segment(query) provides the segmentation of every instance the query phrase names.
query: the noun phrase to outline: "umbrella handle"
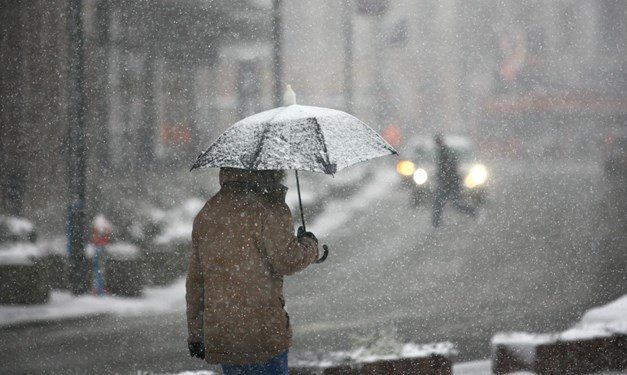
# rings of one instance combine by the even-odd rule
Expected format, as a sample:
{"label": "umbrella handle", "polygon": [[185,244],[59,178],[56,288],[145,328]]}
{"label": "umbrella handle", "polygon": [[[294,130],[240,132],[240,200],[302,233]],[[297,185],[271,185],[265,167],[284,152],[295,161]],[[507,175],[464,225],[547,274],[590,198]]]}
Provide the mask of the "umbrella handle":
{"label": "umbrella handle", "polygon": [[329,248],[326,244],[322,244],[324,245],[322,246],[324,251],[323,256],[314,262],[318,264],[321,263],[325,261],[329,253]]}

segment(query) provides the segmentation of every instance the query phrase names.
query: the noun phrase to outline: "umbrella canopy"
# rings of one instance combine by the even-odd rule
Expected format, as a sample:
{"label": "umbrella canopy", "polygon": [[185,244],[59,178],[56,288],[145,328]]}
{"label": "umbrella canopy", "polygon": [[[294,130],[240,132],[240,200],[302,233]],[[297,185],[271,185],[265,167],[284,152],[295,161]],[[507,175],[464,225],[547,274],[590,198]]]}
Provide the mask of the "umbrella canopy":
{"label": "umbrella canopy", "polygon": [[250,116],[236,123],[225,132],[196,160],[191,169],[206,167],[230,167],[251,170],[300,170],[333,174],[346,167],[359,162],[386,155],[397,154],[396,150],[385,141],[373,130],[361,121],[348,113],[333,109],[293,104],[276,108]]}

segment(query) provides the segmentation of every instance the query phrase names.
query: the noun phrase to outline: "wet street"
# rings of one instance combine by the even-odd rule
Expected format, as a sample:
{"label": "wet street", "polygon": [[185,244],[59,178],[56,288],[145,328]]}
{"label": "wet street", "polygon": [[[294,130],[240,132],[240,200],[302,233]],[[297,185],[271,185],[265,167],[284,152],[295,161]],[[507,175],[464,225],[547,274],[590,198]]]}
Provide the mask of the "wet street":
{"label": "wet street", "polygon": [[[460,350],[459,360],[486,358],[490,355],[489,339],[499,330],[553,331],[569,327],[589,307],[612,300],[627,291],[625,278],[626,252],[625,230],[624,183],[606,181],[601,166],[593,163],[501,162],[489,163],[493,177],[488,204],[475,220],[449,208],[445,209],[443,226],[437,231],[431,229],[429,208],[416,209],[410,206],[408,194],[399,188],[394,172],[377,173],[348,201],[331,202],[311,228],[332,250],[327,261],[286,280],[286,297],[295,335],[293,353],[346,349],[383,337],[420,343],[451,340]],[[110,317],[0,329],[0,361],[3,373],[136,373],[140,371],[180,371],[207,367],[187,355],[185,318],[182,312],[174,314],[126,318]]]}

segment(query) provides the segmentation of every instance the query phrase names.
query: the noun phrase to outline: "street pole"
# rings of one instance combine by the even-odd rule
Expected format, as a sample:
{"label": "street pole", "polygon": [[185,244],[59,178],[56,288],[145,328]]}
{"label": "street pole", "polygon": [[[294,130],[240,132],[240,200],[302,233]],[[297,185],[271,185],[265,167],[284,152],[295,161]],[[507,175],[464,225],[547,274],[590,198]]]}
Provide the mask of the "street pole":
{"label": "street pole", "polygon": [[345,52],[344,57],[343,76],[344,74],[344,110],[349,113],[353,113],[354,101],[353,60],[353,14],[354,10],[352,0],[345,0],[343,7],[342,24],[344,47]]}
{"label": "street pole", "polygon": [[[98,86],[98,93],[96,96],[96,121],[99,125],[96,130],[96,135],[99,141],[95,151],[98,155],[98,168],[102,171],[102,175],[105,180],[110,179],[111,167],[110,144],[110,138],[108,122],[109,118],[109,104],[110,86],[109,88],[110,74],[109,69],[110,65],[112,48],[110,27],[113,8],[112,0],[100,0],[96,8],[97,28],[97,38],[99,49],[97,54],[98,76],[96,79]],[[102,206],[97,208],[102,210]]]}
{"label": "street pole", "polygon": [[441,39],[440,48],[439,79],[441,86],[440,92],[442,105],[441,118],[442,124],[440,128],[447,133],[459,131],[460,115],[461,111],[460,104],[460,75],[459,71],[460,63],[459,52],[457,37],[457,28],[458,30],[456,11],[456,0],[443,0],[439,2],[435,25],[439,27],[438,31]]}
{"label": "street pole", "polygon": [[273,0],[272,13],[272,59],[273,67],[272,65],[273,79],[273,103],[274,107],[278,107],[282,105],[282,96],[283,92],[282,81],[282,45],[281,41],[282,35],[282,18],[281,16],[282,0]]}
{"label": "street pole", "polygon": [[372,29],[371,44],[373,47],[373,81],[371,87],[370,101],[375,119],[375,130],[382,130],[387,120],[388,110],[388,100],[384,78],[384,52],[386,47],[383,35],[383,24],[384,18],[389,9],[390,4],[390,0],[357,0],[356,2],[358,11],[362,14],[372,17]]}
{"label": "street pole", "polygon": [[372,37],[375,48],[374,55],[374,71],[373,94],[374,94],[373,107],[375,111],[376,130],[380,131],[384,129],[388,120],[387,113],[388,100],[384,78],[384,52],[386,48],[383,36],[383,23],[384,13],[373,15],[373,33]]}
{"label": "street pole", "polygon": [[69,92],[68,135],[68,162],[69,188],[71,200],[68,208],[67,223],[68,245],[71,272],[70,277],[71,289],[74,294],[84,294],[88,291],[87,270],[87,264],[84,251],[87,233],[85,211],[86,159],[85,136],[85,113],[86,99],[84,86],[85,82],[85,70],[84,41],[82,19],[82,0],[71,0],[69,4],[69,39],[70,45],[69,68],[70,88]]}
{"label": "street pole", "polygon": [[0,150],[0,209],[4,209],[9,215],[21,216],[25,189],[26,185],[23,160],[27,159],[23,149],[23,144],[25,137],[25,108],[24,97],[25,63],[26,54],[25,47],[26,41],[31,38],[25,37],[26,4],[18,3],[13,6],[7,6],[0,9],[0,66],[0,101]]}
{"label": "street pole", "polygon": [[[144,81],[144,103],[143,120],[139,131],[140,139],[139,152],[137,156],[139,163],[139,169],[152,172],[155,160],[154,143],[155,142],[154,131],[157,119],[156,107],[155,86],[157,65],[156,48],[151,45],[148,49],[146,56],[143,79]],[[144,183],[147,181],[144,174]],[[189,90],[193,90],[190,86]]]}

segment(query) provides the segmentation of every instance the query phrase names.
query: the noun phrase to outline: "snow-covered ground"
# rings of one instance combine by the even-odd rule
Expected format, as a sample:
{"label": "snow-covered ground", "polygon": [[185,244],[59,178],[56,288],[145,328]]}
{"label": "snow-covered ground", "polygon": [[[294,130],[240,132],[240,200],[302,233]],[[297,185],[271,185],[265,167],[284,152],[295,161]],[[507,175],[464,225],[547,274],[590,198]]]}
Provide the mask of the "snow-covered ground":
{"label": "snow-covered ground", "polygon": [[42,248],[30,242],[21,241],[19,242],[4,244],[0,244],[0,265],[32,265],[35,259],[42,256]]}
{"label": "snow-covered ground", "polygon": [[[67,293],[53,292],[51,302],[44,306],[0,306],[0,325],[15,324],[27,321],[41,321],[77,317],[94,314],[137,315],[176,311],[182,312],[184,308],[184,285],[180,279],[177,283],[165,288],[147,288],[143,298],[133,299],[110,297],[96,297],[92,296],[74,297]],[[364,180],[355,194],[346,199],[330,200],[321,214],[311,222],[311,229],[322,237],[329,233],[354,231],[355,223],[351,223],[351,219],[360,217],[365,212],[376,209],[382,212],[388,203],[376,204],[383,197],[400,194],[396,189],[392,189],[396,176],[391,168],[387,170],[375,170],[370,178]],[[612,316],[627,315],[625,308],[625,297],[605,306],[618,305],[617,309],[613,308],[608,312],[604,307],[600,309],[591,309],[583,318],[580,324],[592,325],[606,321]],[[454,374],[490,374],[490,361],[459,363],[454,366]],[[376,252],[382,252],[376,246],[360,247],[356,256],[363,258],[373,257]],[[349,252],[350,248],[342,248],[338,245],[338,250],[332,254],[339,259],[352,259],[353,255]],[[190,230],[190,223],[188,219],[185,231],[172,230],[170,238],[177,238]],[[297,329],[317,322],[309,323],[301,314]],[[332,317],[333,324],[339,325],[341,314],[337,313]],[[396,251],[396,246],[389,245],[385,252],[386,256]],[[306,336],[316,336],[314,331],[305,333]],[[208,374],[211,372],[194,372],[188,374]],[[293,311],[295,299],[289,299]],[[175,368],[179,370],[192,367],[180,366]],[[334,307],[339,304],[335,299],[324,298],[334,301]],[[308,301],[315,301],[309,296],[305,296]],[[310,289],[310,283],[304,282],[306,286]],[[378,317],[369,312],[368,316]],[[379,263],[382,255],[376,258]],[[331,266],[333,262],[328,262],[327,267]],[[142,325],[141,330],[147,330]],[[356,320],[355,315],[350,318]],[[353,268],[355,264],[348,265]]]}
{"label": "snow-covered ground", "polygon": [[[147,287],[142,298],[126,298],[110,296],[73,296],[70,292],[53,290],[49,303],[43,305],[13,306],[0,304],[0,327],[29,322],[41,322],[84,317],[103,314],[132,315],[166,313],[185,310],[185,295],[184,280],[182,279],[165,288]],[[168,210],[153,209],[151,213],[152,219],[162,223],[162,231],[155,240],[156,244],[161,244],[190,239],[193,219],[205,203],[197,198],[187,199],[183,204]],[[383,175],[388,171],[381,168],[376,177],[369,181],[356,195],[346,200],[333,202],[334,209],[323,212],[313,224],[317,231],[324,232],[335,226],[339,226],[375,197],[385,192],[385,188],[380,185],[381,180],[394,176]],[[25,260],[31,252],[16,247],[12,252],[0,252],[0,261],[4,259],[16,262],[14,254],[19,255],[19,260]],[[54,246],[43,246],[47,249],[65,250],[64,237],[54,238]],[[88,245],[87,256],[93,255],[93,247]],[[29,246],[39,251],[39,247],[24,242],[24,246]]]}
{"label": "snow-covered ground", "polygon": [[166,313],[178,311],[183,312],[185,307],[185,281],[183,278],[166,287],[150,287],[146,288],[142,297],[138,298],[128,298],[109,296],[73,296],[70,292],[60,291],[53,291],[49,303],[43,305],[13,306],[0,306],[0,327],[29,322],[42,322],[66,319],[71,319],[104,314],[112,314],[125,316]]}
{"label": "snow-covered ground", "polygon": [[325,209],[313,222],[308,228],[315,232],[320,237],[326,236],[330,234],[328,233],[341,231],[342,227],[357,214],[371,205],[373,201],[377,201],[381,197],[393,190],[399,179],[398,174],[391,168],[379,168],[373,171],[373,176],[365,182],[361,188],[353,195],[348,199],[343,198],[330,200],[326,205]]}

